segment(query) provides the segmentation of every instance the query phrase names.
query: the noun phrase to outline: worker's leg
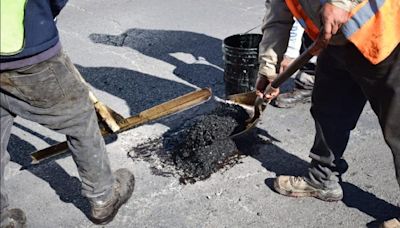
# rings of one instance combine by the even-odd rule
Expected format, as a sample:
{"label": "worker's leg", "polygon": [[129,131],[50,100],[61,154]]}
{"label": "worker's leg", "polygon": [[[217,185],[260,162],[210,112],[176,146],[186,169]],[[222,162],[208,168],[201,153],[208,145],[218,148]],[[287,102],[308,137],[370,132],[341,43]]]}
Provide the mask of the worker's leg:
{"label": "worker's leg", "polygon": [[[9,207],[8,198],[6,192],[4,180],[4,173],[6,165],[9,161],[10,157],[7,151],[7,146],[10,136],[14,117],[7,111],[1,107],[2,102],[0,105],[0,178],[0,182],[1,206],[0,204],[1,210],[1,225],[7,224],[8,214],[8,205]],[[0,101],[3,102],[3,101],[0,96]],[[0,95],[1,97],[1,92]]]}
{"label": "worker's leg", "polygon": [[8,197],[6,191],[4,179],[5,177],[5,168],[10,159],[9,154],[7,150],[7,146],[10,138],[12,125],[14,120],[14,115],[2,107],[2,106],[6,101],[1,90],[0,91],[0,191],[1,199],[0,206],[1,210],[0,215],[0,227],[23,227],[26,223],[26,217],[24,212],[20,208],[15,208],[9,209]]}
{"label": "worker's leg", "polygon": [[[311,101],[312,91],[314,85],[315,79],[316,57],[313,57],[309,62],[296,73],[294,81],[295,82],[295,86],[292,91],[285,93],[280,94],[273,102],[272,104],[277,107],[284,108],[289,108],[293,107],[297,104],[302,103],[307,103]],[[304,33],[302,46],[303,52],[311,45],[313,41]]]}
{"label": "worker's leg", "polygon": [[308,71],[301,69],[303,70],[299,70],[296,74],[295,81],[295,86],[293,90],[289,92],[280,94],[273,103],[274,106],[282,108],[290,108],[295,106],[296,104],[301,103],[305,103],[310,102],[312,93],[312,91],[314,84],[315,76]]}
{"label": "worker's leg", "polygon": [[355,127],[366,101],[366,99],[360,88],[345,69],[345,63],[342,59],[344,49],[340,47],[329,46],[318,58],[317,73],[312,100],[311,112],[315,122],[316,134],[314,142],[310,155],[312,159],[309,171],[309,183],[321,188],[339,188],[338,177],[343,170],[341,170],[342,161],[341,159],[349,139],[350,131]]}
{"label": "worker's leg", "polygon": [[312,90],[314,86],[315,80],[315,69],[311,70],[306,69],[302,69],[297,73],[294,82],[295,80],[296,88],[299,89],[308,90]]}
{"label": "worker's leg", "polygon": [[342,190],[338,182],[340,173],[345,172],[341,168],[343,161],[341,158],[349,140],[350,131],[354,128],[366,102],[366,99],[360,88],[354,81],[345,69],[343,59],[344,50],[341,48],[329,46],[322,52],[318,58],[316,77],[312,98],[312,103],[311,112],[315,121],[316,131],[315,141],[310,154],[312,161],[310,165],[308,176],[299,178],[290,176],[281,176],[276,179],[274,185],[276,190],[282,194],[301,197],[302,196],[313,196],[323,200],[332,201],[340,200],[343,196]]}
{"label": "worker's leg", "polygon": [[353,50],[357,48],[349,44],[347,57],[355,61],[347,67],[360,85],[370,102],[372,107],[378,118],[383,132],[384,137],[393,154],[397,180],[400,186],[400,46],[399,44],[389,57],[382,62],[376,65],[371,64],[357,51]]}
{"label": "worker's leg", "polygon": [[91,204],[91,213],[89,217],[94,223],[105,224],[111,221],[121,206],[131,197],[134,187],[134,176],[128,169],[118,169],[112,176],[108,158],[106,153],[104,140],[101,136],[94,107],[88,96],[88,88],[81,81],[79,73],[66,55],[61,52],[54,57],[42,63],[16,70],[7,72],[2,74],[1,87],[13,95],[5,95],[7,100],[5,108],[22,117],[31,120],[60,133],[67,135],[67,141],[82,180],[82,194],[88,198]]}
{"label": "worker's leg", "polygon": [[1,88],[13,95],[4,94],[7,100],[4,104],[5,108],[26,119],[31,120],[60,133],[67,135],[68,146],[72,153],[80,176],[82,180],[82,194],[90,199],[111,198],[112,186],[114,182],[105,148],[105,144],[98,127],[96,114],[94,110],[93,106],[88,97],[88,89],[79,80],[68,58],[62,52],[54,57],[44,62],[28,67],[8,72],[2,73],[2,81]]}

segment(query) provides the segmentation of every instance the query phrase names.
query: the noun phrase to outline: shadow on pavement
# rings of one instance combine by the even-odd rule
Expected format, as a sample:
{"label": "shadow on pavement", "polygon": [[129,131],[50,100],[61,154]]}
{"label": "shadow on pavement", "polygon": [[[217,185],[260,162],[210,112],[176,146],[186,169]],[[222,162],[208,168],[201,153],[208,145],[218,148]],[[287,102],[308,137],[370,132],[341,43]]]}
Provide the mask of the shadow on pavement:
{"label": "shadow on pavement", "polygon": [[[86,215],[88,215],[90,207],[89,203],[87,199],[81,195],[81,184],[80,180],[76,177],[72,177],[59,165],[53,161],[51,161],[44,163],[39,166],[31,166],[30,164],[31,162],[30,153],[36,151],[35,147],[29,143],[21,139],[17,136],[12,134],[8,146],[8,151],[10,155],[12,161],[20,165],[33,174],[39,178],[47,182],[60,198],[63,202],[67,203],[71,203],[80,210]],[[29,189],[25,189],[27,194],[28,194]],[[10,195],[10,199],[14,196]]]}
{"label": "shadow on pavement", "polygon": [[[173,73],[182,79],[200,88],[209,87],[213,90],[214,94],[221,97],[224,96],[223,69],[222,48],[222,40],[203,34],[185,31],[163,30],[150,30],[146,29],[132,28],[119,35],[99,34],[92,34],[88,37],[95,43],[119,47],[128,47],[145,55],[165,62],[175,66]],[[182,60],[176,55],[185,54],[185,60]],[[191,54],[191,57],[186,56]]]}
{"label": "shadow on pavement", "polygon": [[[222,48],[222,40],[202,34],[183,31],[131,29],[118,36],[102,34],[91,34],[90,39],[96,43],[117,46],[127,46],[145,55],[158,59],[175,66],[174,74],[199,88],[210,87],[215,95],[220,96],[224,95]],[[130,114],[134,115],[144,110],[187,93],[196,89],[174,81],[164,79],[151,75],[123,68],[107,67],[87,67],[75,65],[89,84],[99,89],[124,100],[130,109]],[[79,179],[71,176],[59,165],[52,159],[43,163],[39,166],[31,166],[30,153],[37,150],[34,146],[15,135],[11,135],[8,146],[11,160],[17,163],[36,176],[49,183],[63,202],[72,203],[85,214],[88,214],[89,205],[87,199],[80,195],[81,183]],[[35,135],[50,144],[58,143],[17,123],[16,127]],[[191,55],[193,59],[186,61],[181,60],[180,54]],[[116,137],[109,139],[113,142]]]}
{"label": "shadow on pavement", "polygon": [[362,212],[369,215],[377,220],[368,224],[368,227],[378,227],[381,223],[385,221],[393,218],[397,218],[400,214],[400,208],[381,199],[369,192],[363,190],[353,184],[346,182],[341,183],[344,193],[344,197],[342,201],[349,207],[358,209]]}
{"label": "shadow on pavement", "polygon": [[[158,59],[175,66],[173,73],[177,76],[186,81],[201,88],[210,87],[215,95],[219,97],[225,97],[225,92],[223,76],[224,72],[224,66],[222,46],[223,40],[203,34],[186,31],[166,30],[153,30],[136,28],[132,28],[119,35],[99,34],[90,34],[89,38],[95,43],[119,47],[128,47],[150,57]],[[281,86],[281,91],[284,92],[290,91],[294,85],[294,80],[291,78]],[[181,60],[173,54],[177,53],[191,54],[193,58],[190,62]]]}
{"label": "shadow on pavement", "polygon": [[[263,167],[264,167],[269,171],[274,172],[276,176],[283,175],[288,175],[301,176],[307,174],[307,171],[309,163],[294,155],[293,155],[272,143],[266,144],[264,139],[259,139],[260,131],[256,131],[256,132],[242,139],[238,144],[241,151],[246,154],[250,155],[261,162]],[[366,224],[370,227],[376,227],[384,221],[389,219],[398,217],[400,213],[400,208],[384,200],[379,198],[373,194],[362,189],[348,182],[342,182],[341,185],[344,192],[344,197],[342,201],[345,205],[351,208],[355,208],[364,213],[372,217],[377,220]],[[273,187],[274,178],[267,178],[264,183],[272,190],[275,191]],[[265,131],[260,132],[272,141],[271,142],[277,141]]]}
{"label": "shadow on pavement", "polygon": [[[180,95],[193,91],[194,88],[172,81],[162,79],[123,68],[101,67],[84,67],[77,65],[78,69],[92,85],[104,91],[119,97],[125,100],[130,108],[132,115],[136,114],[146,109],[174,98]],[[38,165],[31,165],[31,160],[30,153],[36,151],[36,147],[15,135],[11,135],[8,146],[10,155],[12,161],[17,163],[36,176],[49,183],[63,202],[72,203],[86,215],[89,209],[89,203],[81,194],[81,183],[79,179],[75,177],[71,177],[61,166],[54,162],[54,159],[50,159],[43,162]],[[15,122],[14,126],[32,134],[50,144],[55,144],[59,142],[50,139]],[[106,142],[111,142],[116,140],[116,134],[106,138]],[[69,156],[67,154],[62,156]]]}
{"label": "shadow on pavement", "polygon": [[[195,90],[195,89],[183,84],[122,68],[102,67],[84,67],[77,65],[77,68],[91,85],[125,100],[130,108],[132,116],[144,110],[187,93]],[[11,161],[15,162],[36,176],[47,182],[60,198],[64,202],[73,204],[86,215],[88,215],[90,207],[89,203],[86,198],[81,195],[81,181],[76,177],[71,177],[61,166],[57,164],[53,158],[42,162],[38,165],[31,165],[31,159],[30,154],[37,149],[31,144],[13,134],[12,133],[8,146],[8,151],[11,157]],[[14,123],[14,126],[35,136],[50,144],[56,144],[58,142],[42,135],[18,123]],[[106,142],[116,141],[117,135],[112,135],[106,138]],[[163,121],[164,124],[168,124],[168,121]],[[69,154],[65,154],[61,156],[69,156]]]}
{"label": "shadow on pavement", "polygon": [[[223,83],[222,72],[219,68],[222,63],[222,59],[220,55],[216,55],[212,51],[214,50],[219,53],[221,49],[221,41],[217,39],[200,34],[185,32],[153,31],[167,38],[161,40],[159,36],[152,36],[156,34],[151,34],[152,39],[148,39],[139,34],[135,34],[135,39],[139,39],[138,49],[152,57],[161,56],[160,59],[177,66],[176,73],[181,75],[184,79],[200,87],[213,87],[213,91],[223,91],[222,87]],[[132,116],[144,110],[187,93],[195,90],[195,88],[173,81],[164,79],[150,75],[123,68],[103,67],[86,67],[75,65],[88,82],[93,86],[108,93],[123,99],[129,107]],[[75,177],[71,177],[65,170],[51,159],[42,163],[38,166],[32,166],[31,163],[30,153],[36,151],[36,148],[31,144],[21,139],[17,136],[11,135],[10,141],[8,145],[11,160],[17,163],[30,172],[48,183],[52,187],[63,202],[72,203],[83,212],[87,214],[89,207],[88,201],[80,194],[81,184],[79,179]],[[196,57],[197,62],[188,64],[173,57],[171,53],[181,52],[191,54]],[[50,144],[56,144],[56,141],[45,137],[19,124],[15,124],[15,126],[40,138]],[[106,138],[108,142],[115,141],[117,136]],[[155,43],[156,47],[151,47],[150,41]],[[190,41],[183,42],[183,39],[189,39]],[[174,43],[174,37],[178,38]]]}
{"label": "shadow on pavement", "polygon": [[33,131],[30,129],[18,123],[14,122],[13,125],[13,126],[18,128],[35,136],[39,138],[49,144],[55,144],[59,142],[57,141],[56,141],[50,138],[40,134],[40,133]]}
{"label": "shadow on pavement", "polygon": [[84,77],[86,81],[96,88],[124,100],[130,109],[130,114],[133,115],[137,114],[142,111],[187,93],[195,90],[195,88],[173,81],[160,78],[124,68],[104,67],[84,67],[76,64],[77,68]]}
{"label": "shadow on pavement", "polygon": [[[174,74],[186,81],[201,88],[206,87],[211,87],[215,95],[224,97],[223,64],[221,48],[222,40],[202,34],[184,31],[151,30],[139,29],[129,29],[124,33],[116,36],[104,34],[91,34],[90,39],[96,43],[120,47],[124,46],[129,47],[143,54],[166,62],[175,66]],[[107,67],[85,67],[77,65],[78,69],[89,83],[97,88],[124,100],[130,108],[131,115],[194,90],[192,87],[173,81],[164,79],[143,73],[123,68]],[[81,184],[78,178],[70,176],[63,168],[52,160],[40,166],[30,166],[30,153],[36,150],[34,146],[16,136],[12,135],[8,146],[11,160],[19,164],[38,177],[49,183],[63,202],[72,203],[83,212],[87,214],[89,207],[88,201],[80,194]],[[262,166],[278,175],[302,175],[306,174],[308,166],[307,162],[271,143],[278,140],[269,135],[267,131],[257,133],[265,137],[254,136],[239,139],[238,147],[244,153],[252,156],[261,162]],[[397,216],[400,212],[399,208],[350,183],[343,182],[344,196],[343,202],[349,207],[353,207],[377,220],[382,221]],[[183,61],[176,57],[176,53],[191,54],[194,58],[192,62]],[[267,186],[272,187],[272,179],[266,179]],[[23,126],[16,126],[26,131]],[[374,222],[368,225],[373,226]]]}

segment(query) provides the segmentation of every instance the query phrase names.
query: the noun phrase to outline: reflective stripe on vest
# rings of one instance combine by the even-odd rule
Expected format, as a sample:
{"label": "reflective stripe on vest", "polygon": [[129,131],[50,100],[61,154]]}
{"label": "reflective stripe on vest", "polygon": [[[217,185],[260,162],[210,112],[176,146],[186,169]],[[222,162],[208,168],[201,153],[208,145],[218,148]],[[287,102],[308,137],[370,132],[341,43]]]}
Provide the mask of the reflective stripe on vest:
{"label": "reflective stripe on vest", "polygon": [[[400,0],[365,0],[356,6],[350,13],[350,18],[348,22],[342,26],[341,30],[347,39],[354,44],[363,55],[366,58],[373,64],[377,64],[387,58],[394,49],[400,43],[400,27],[399,23],[400,19]],[[305,31],[312,28],[309,23],[313,24],[315,28],[319,29],[306,14],[297,0],[285,0],[289,9],[296,18],[300,16],[306,23]],[[322,5],[326,0],[321,0]],[[314,39],[316,36],[309,36]]]}
{"label": "reflective stripe on vest", "polygon": [[301,5],[297,0],[285,0],[286,4],[293,15],[298,21],[302,26],[309,37],[314,40],[316,39],[319,33],[319,29],[313,22],[306,14]]}
{"label": "reflective stripe on vest", "polygon": [[0,54],[3,55],[13,55],[21,52],[24,46],[24,21],[25,7],[27,0],[1,0],[0,19]]}
{"label": "reflective stripe on vest", "polygon": [[356,7],[351,13],[351,17],[347,23],[343,25],[342,30],[343,33],[360,51],[371,63],[376,64],[387,58],[400,42],[400,0],[365,0]]}

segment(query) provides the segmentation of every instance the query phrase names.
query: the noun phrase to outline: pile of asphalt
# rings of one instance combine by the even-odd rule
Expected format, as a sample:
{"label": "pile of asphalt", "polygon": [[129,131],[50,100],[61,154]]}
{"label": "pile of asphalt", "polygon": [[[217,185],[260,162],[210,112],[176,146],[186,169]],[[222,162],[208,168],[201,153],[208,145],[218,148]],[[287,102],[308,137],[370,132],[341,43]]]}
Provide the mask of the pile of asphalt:
{"label": "pile of asphalt", "polygon": [[151,170],[153,174],[169,177],[178,177],[181,183],[193,183],[197,181],[207,179],[212,174],[221,169],[227,169],[238,163],[241,154],[238,149],[236,144],[230,136],[245,129],[245,123],[249,116],[243,108],[237,105],[220,103],[212,110],[205,114],[194,117],[182,123],[179,127],[173,128],[168,131],[160,138],[152,139],[131,149],[129,156],[136,160],[139,159],[148,162]]}
{"label": "pile of asphalt", "polygon": [[182,183],[193,182],[197,180],[202,180],[207,178],[212,174],[230,162],[239,152],[234,141],[229,136],[245,129],[245,121],[250,117],[247,113],[241,106],[222,103],[209,113],[194,119],[185,124],[183,129],[180,129],[171,140],[167,140],[165,144],[171,148],[173,161],[180,174]]}

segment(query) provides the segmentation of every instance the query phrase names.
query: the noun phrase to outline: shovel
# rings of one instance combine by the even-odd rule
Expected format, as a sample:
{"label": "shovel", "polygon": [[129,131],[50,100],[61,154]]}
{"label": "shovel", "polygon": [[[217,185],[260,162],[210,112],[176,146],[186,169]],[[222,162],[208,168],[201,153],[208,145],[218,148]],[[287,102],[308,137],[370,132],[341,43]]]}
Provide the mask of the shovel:
{"label": "shovel", "polygon": [[[251,117],[246,121],[246,125],[245,129],[229,137],[233,138],[239,136],[253,128],[258,122],[263,112],[271,100],[266,101],[262,98],[256,95],[256,91],[250,91],[252,92],[241,93],[228,96],[227,103],[231,103],[239,105],[245,109]],[[311,53],[317,53],[320,48],[317,45],[315,41],[309,48],[298,57],[281,73],[268,85],[264,92],[264,95],[268,93],[272,88],[278,88],[299,69],[305,65],[314,55]]]}

